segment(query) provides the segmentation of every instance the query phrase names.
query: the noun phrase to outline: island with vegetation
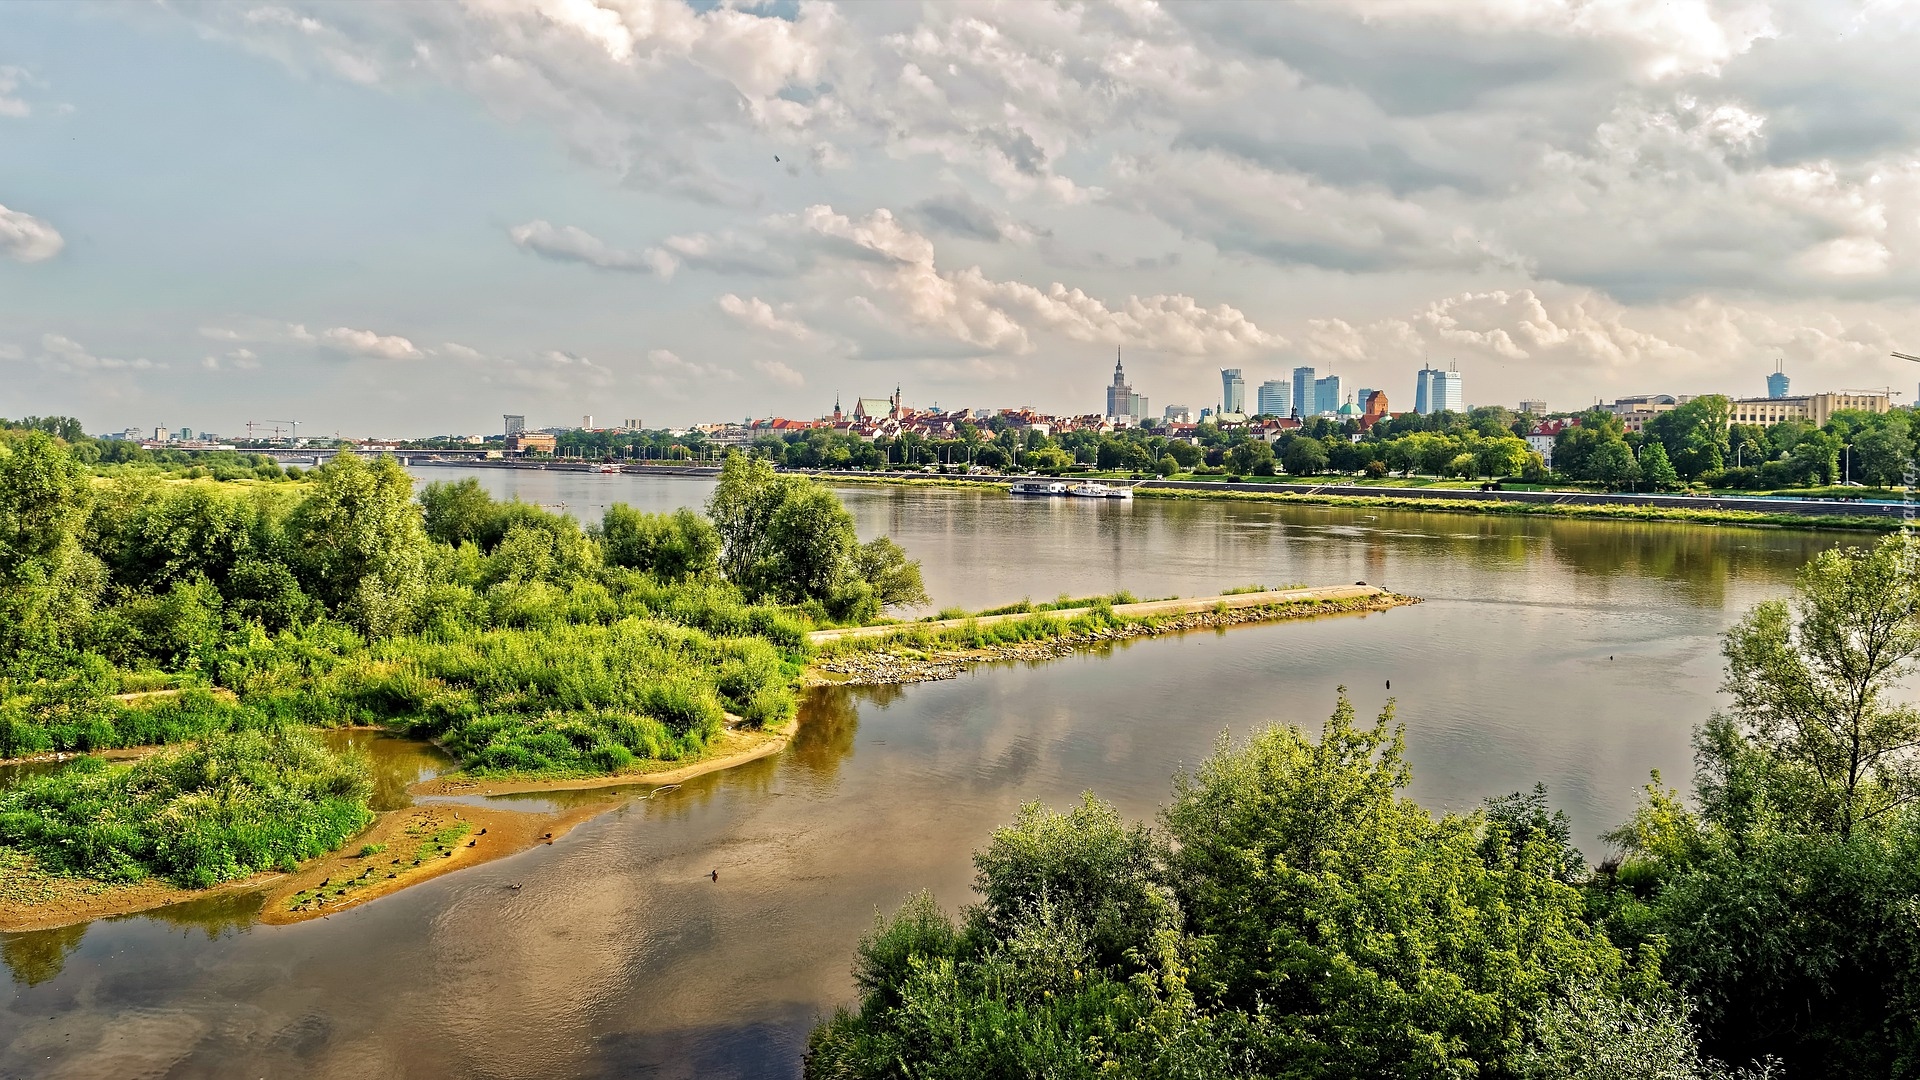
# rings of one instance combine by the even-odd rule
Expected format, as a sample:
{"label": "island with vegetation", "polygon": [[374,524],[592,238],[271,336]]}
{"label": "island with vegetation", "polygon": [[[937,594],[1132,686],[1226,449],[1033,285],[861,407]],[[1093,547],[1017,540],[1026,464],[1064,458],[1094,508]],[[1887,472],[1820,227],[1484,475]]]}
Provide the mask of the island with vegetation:
{"label": "island with vegetation", "polygon": [[[905,628],[865,647],[878,652],[927,629],[885,621],[883,612],[927,602],[919,567],[889,538],[859,542],[851,516],[829,489],[747,455],[730,456],[704,512],[648,514],[617,503],[591,526],[531,504],[493,500],[473,479],[416,486],[392,459],[341,455],[301,476],[241,461],[228,476],[186,476],[31,430],[0,431],[0,761],[47,763],[0,790],[0,929],[47,924],[166,904],[198,890],[283,878],[267,917],[320,913],[526,846],[582,819],[578,812],[540,820],[490,807],[372,812],[367,762],[329,748],[317,733],[366,726],[434,742],[459,768],[417,787],[417,794],[497,794],[548,788],[673,782],[779,751],[792,730],[800,687],[820,675],[818,634],[885,623]],[[1005,640],[1083,643],[1087,629],[1169,632],[1186,623],[1116,614],[1109,604],[1087,619],[1029,619]],[[1333,610],[1310,604],[1237,619]],[[854,643],[828,650],[843,662]]]}

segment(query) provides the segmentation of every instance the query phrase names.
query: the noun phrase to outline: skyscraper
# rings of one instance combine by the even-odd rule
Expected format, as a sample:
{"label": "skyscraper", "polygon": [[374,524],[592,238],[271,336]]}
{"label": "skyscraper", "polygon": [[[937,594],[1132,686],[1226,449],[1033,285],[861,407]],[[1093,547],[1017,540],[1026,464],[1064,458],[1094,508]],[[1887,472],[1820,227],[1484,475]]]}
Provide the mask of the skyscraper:
{"label": "skyscraper", "polygon": [[1414,412],[1419,415],[1428,415],[1434,411],[1434,403],[1432,391],[1432,376],[1438,373],[1426,365],[1416,374],[1416,386]]}
{"label": "skyscraper", "polygon": [[1245,413],[1245,385],[1242,370],[1237,368],[1221,369],[1221,376],[1223,385],[1222,412],[1229,413]]}
{"label": "skyscraper", "polygon": [[1460,372],[1451,369],[1443,372],[1439,371],[1432,372],[1432,403],[1436,411],[1459,413],[1465,413],[1464,400]]}
{"label": "skyscraper", "polygon": [[1138,418],[1144,413],[1145,399],[1140,397],[1136,407],[1136,398],[1125,378],[1118,349],[1116,351],[1116,364],[1111,385],[1106,389],[1106,410],[1104,415],[1111,418]]}
{"label": "skyscraper", "polygon": [[1313,415],[1322,415],[1336,413],[1339,409],[1342,402],[1341,391],[1341,379],[1337,374],[1315,379]]}
{"label": "skyscraper", "polygon": [[504,428],[504,434],[508,436],[520,433],[525,430],[525,415],[503,414]]}
{"label": "skyscraper", "polygon": [[1304,418],[1313,415],[1315,383],[1315,371],[1313,367],[1295,367],[1293,374],[1292,401],[1293,417]]}
{"label": "skyscraper", "polygon": [[1257,413],[1277,417],[1287,417],[1291,415],[1291,384],[1284,380],[1268,380],[1259,387],[1257,398]]}
{"label": "skyscraper", "polygon": [[1790,379],[1783,372],[1783,362],[1777,362],[1776,372],[1769,374],[1766,381],[1767,385],[1767,396],[1772,399],[1784,398],[1789,396]]}

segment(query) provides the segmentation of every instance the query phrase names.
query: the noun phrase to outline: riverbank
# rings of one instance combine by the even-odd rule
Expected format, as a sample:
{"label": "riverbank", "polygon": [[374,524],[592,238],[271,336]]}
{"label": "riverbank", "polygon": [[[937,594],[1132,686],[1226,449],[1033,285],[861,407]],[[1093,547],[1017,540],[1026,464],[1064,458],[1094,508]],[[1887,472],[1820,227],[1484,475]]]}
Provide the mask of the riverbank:
{"label": "riverbank", "polygon": [[[1814,530],[1887,532],[1899,529],[1904,519],[1896,514],[1864,516],[1712,508],[1713,499],[1696,499],[1707,506],[1670,506],[1623,502],[1545,502],[1501,499],[1336,494],[1328,493],[1149,487],[1136,486],[1135,497],[1162,499],[1207,499],[1286,503],[1492,516],[1647,521]],[[1514,495],[1549,495],[1554,494],[1525,492]]]}
{"label": "riverbank", "polygon": [[[1229,606],[1224,601],[1275,594],[1263,593],[1209,598],[1205,601],[1161,601],[1112,607],[1113,619],[1061,618],[1061,613],[1045,612],[954,621],[943,628],[899,627],[892,636],[852,638],[841,643],[842,651],[817,659],[807,675],[815,685],[898,685],[950,679],[977,665],[1011,661],[1041,661],[1063,657],[1085,648],[1113,641],[1300,618],[1380,612],[1422,602],[1417,598],[1370,587],[1346,587],[1339,589],[1277,591],[1285,593],[1342,592],[1337,596]],[[1012,627],[1023,636],[1013,640],[981,642],[981,636],[994,634],[992,627],[979,627],[986,620],[1015,619]],[[1167,607],[1169,613],[1125,616],[1122,609]],[[1197,607],[1210,600],[1213,606]]]}
{"label": "riverbank", "polygon": [[491,796],[643,785],[676,784],[695,777],[722,770],[777,753],[791,741],[791,720],[788,729],[778,731],[731,729],[721,734],[708,755],[689,763],[655,761],[617,773],[596,776],[551,778],[525,777],[486,778],[452,773],[409,786],[408,794],[418,796]]}
{"label": "riverbank", "polygon": [[[304,864],[292,873],[265,873],[203,889],[183,889],[156,878],[123,885],[39,871],[31,856],[0,847],[0,932],[42,930],[257,889],[264,894],[259,923],[278,925],[329,916],[456,870],[509,856],[557,839],[577,825],[625,803],[611,797],[603,802],[549,812],[470,804],[422,803],[377,814],[374,822],[335,851]],[[608,776],[565,778],[477,778],[455,773],[409,786],[411,796],[487,796],[633,786],[663,787],[779,753],[791,740],[791,729],[776,732],[732,729],[723,733],[708,755],[689,763],[659,762]],[[153,749],[110,752],[115,757],[137,756]]]}
{"label": "riverbank", "polygon": [[[1432,487],[1377,487],[1345,479],[1321,483],[1305,483],[1282,479],[1229,481],[1149,478],[1135,481],[1095,475],[1088,478],[1130,485],[1136,498],[1264,501],[1495,516],[1532,516],[1850,531],[1893,531],[1904,522],[1904,505],[1890,502],[1845,503],[1815,498],[1609,493],[1566,490],[1480,490]],[[1020,477],[1000,475],[955,475],[863,472],[846,470],[790,470],[837,483],[910,487],[1005,488]]]}

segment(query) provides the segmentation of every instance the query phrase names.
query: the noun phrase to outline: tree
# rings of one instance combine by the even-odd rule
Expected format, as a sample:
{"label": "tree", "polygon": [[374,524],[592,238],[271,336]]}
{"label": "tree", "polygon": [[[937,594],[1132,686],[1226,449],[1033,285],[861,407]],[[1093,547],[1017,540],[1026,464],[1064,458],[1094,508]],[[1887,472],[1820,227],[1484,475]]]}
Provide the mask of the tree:
{"label": "tree", "polygon": [[1182,469],[1190,469],[1201,462],[1204,457],[1204,451],[1199,447],[1189,442],[1175,439],[1168,442],[1165,449],[1166,456],[1173,458]]}
{"label": "tree", "polygon": [[1211,945],[1207,976],[1217,1006],[1261,1012],[1275,1028],[1266,1040],[1269,1074],[1312,1076],[1510,1075],[1527,1016],[1546,1005],[1567,978],[1593,978],[1619,994],[1628,974],[1623,955],[1582,923],[1582,896],[1563,880],[1565,853],[1546,835],[1489,845],[1479,818],[1434,817],[1400,792],[1412,779],[1390,706],[1371,727],[1358,727],[1345,693],[1317,739],[1296,728],[1269,727],[1238,748],[1224,745],[1193,774],[1176,777],[1174,800],[1162,817],[1171,843],[1170,874],[1190,932]]}
{"label": "tree", "polygon": [[719,539],[719,564],[723,574],[749,597],[795,604],[820,603],[833,618],[856,622],[873,617],[884,603],[914,604],[926,600],[917,565],[887,539],[860,546],[852,517],[830,491],[807,478],[778,475],[767,464],[735,454],[728,457],[708,509]]}
{"label": "tree", "polygon": [[1789,455],[1790,460],[1804,478],[1802,482],[1832,485],[1839,477],[1842,442],[1838,436],[1819,431],[1809,431],[1793,447]]}
{"label": "tree", "polygon": [[370,464],[352,453],[341,453],[312,473],[312,490],[291,513],[286,524],[288,559],[305,592],[323,602],[331,611],[370,635],[384,636],[405,628],[426,589],[427,538],[420,509],[412,500],[412,480],[391,457],[380,457]]}
{"label": "tree", "polygon": [[1564,999],[1554,1002],[1538,1019],[1534,1040],[1520,1057],[1517,1071],[1522,1080],[1764,1080],[1772,1073],[1764,1066],[1754,1070],[1731,1069],[1701,1054],[1697,1031],[1682,1007],[1666,1000],[1637,1005],[1585,986],[1573,986]]}
{"label": "tree", "polygon": [[79,633],[105,583],[100,562],[82,549],[78,538],[91,501],[87,476],[72,456],[45,433],[37,432],[9,443],[0,440],[0,660],[26,648],[57,645]]}
{"label": "tree", "polygon": [[708,503],[708,514],[720,537],[719,565],[724,575],[751,595],[757,587],[756,576],[772,553],[769,526],[796,478],[780,476],[765,460],[730,451],[725,459],[718,483]]}
{"label": "tree", "polygon": [[716,571],[721,543],[719,531],[702,516],[685,507],[668,514],[649,514],[617,502],[604,513],[599,532],[603,547],[603,558],[607,565],[643,570],[663,582],[674,582]]}
{"label": "tree", "polygon": [[857,541],[853,519],[831,492],[810,480],[782,485],[782,498],[768,521],[766,541],[769,554],[755,569],[752,579],[755,591],[791,604],[829,597],[846,580]]}
{"label": "tree", "polygon": [[1649,441],[1641,450],[1638,462],[1641,480],[1655,491],[1669,491],[1680,487],[1679,477],[1662,444],[1658,441]]}
{"label": "tree", "polygon": [[1263,440],[1247,439],[1232,448],[1228,454],[1228,466],[1235,474],[1250,475],[1258,473],[1263,465],[1266,470],[1266,475],[1272,475],[1274,458],[1272,447]]}
{"label": "tree", "polygon": [[872,586],[876,601],[883,606],[915,606],[927,604],[930,600],[923,583],[920,563],[908,558],[904,550],[889,537],[880,537],[857,548],[854,554],[854,574]]}
{"label": "tree", "polygon": [[1519,472],[1525,466],[1530,449],[1525,441],[1510,435],[1483,439],[1474,449],[1475,466],[1482,476],[1509,476]]}
{"label": "tree", "polygon": [[1834,832],[1843,838],[1920,798],[1920,710],[1891,696],[1901,678],[1913,672],[1919,651],[1920,543],[1896,535],[1867,550],[1827,550],[1802,568],[1791,600],[1760,603],[1728,633],[1723,650],[1729,664],[1724,689],[1734,700],[1730,711],[1708,724],[1701,746],[1713,798],[1739,798],[1746,790],[1763,805],[1758,812],[1783,816],[1803,829]]}
{"label": "tree", "polygon": [[1889,486],[1902,483],[1907,468],[1914,459],[1914,448],[1905,420],[1902,416],[1898,422],[1884,423],[1860,435],[1853,444],[1852,467],[1854,477],[1866,483]]}
{"label": "tree", "polygon": [[1593,448],[1587,462],[1585,478],[1600,482],[1612,490],[1635,488],[1640,480],[1640,473],[1632,452],[1625,443],[1616,439],[1600,443]]}
{"label": "tree", "polygon": [[1294,440],[1285,450],[1284,465],[1287,472],[1297,476],[1317,475],[1327,467],[1328,456],[1325,446],[1317,439],[1301,437]]}

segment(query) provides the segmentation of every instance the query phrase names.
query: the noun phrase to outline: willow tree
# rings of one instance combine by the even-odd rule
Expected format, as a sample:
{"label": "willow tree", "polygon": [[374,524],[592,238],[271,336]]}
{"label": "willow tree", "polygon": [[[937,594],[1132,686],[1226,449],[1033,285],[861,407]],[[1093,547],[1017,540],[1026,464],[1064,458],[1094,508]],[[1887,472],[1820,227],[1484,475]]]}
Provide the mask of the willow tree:
{"label": "willow tree", "polygon": [[1792,598],[1759,604],[1728,633],[1723,649],[1729,665],[1723,689],[1734,699],[1730,710],[1714,718],[1702,731],[1703,794],[1708,805],[1745,820],[1770,819],[1800,830],[1835,833],[1843,838],[1920,798],[1920,710],[1893,697],[1900,681],[1914,671],[1920,651],[1920,542],[1896,535],[1869,549],[1831,550],[1818,555],[1801,570]]}

